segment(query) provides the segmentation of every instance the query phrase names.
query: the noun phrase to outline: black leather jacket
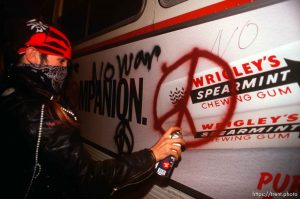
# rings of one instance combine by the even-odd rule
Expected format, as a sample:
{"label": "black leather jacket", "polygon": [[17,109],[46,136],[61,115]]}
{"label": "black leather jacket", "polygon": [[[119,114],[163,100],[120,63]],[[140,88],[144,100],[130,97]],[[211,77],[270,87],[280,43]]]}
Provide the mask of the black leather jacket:
{"label": "black leather jacket", "polygon": [[118,189],[141,181],[152,174],[155,163],[155,160],[151,151],[147,149],[139,151],[127,156],[122,157],[118,160],[114,159],[102,161],[94,161],[83,148],[78,129],[70,125],[61,123],[48,105],[51,94],[44,90],[40,84],[25,77],[19,76],[14,84],[2,84],[2,93],[0,90],[0,115],[1,135],[2,139],[1,146],[3,153],[2,160],[4,167],[2,178],[2,182],[7,186],[4,188],[10,198],[23,198],[29,185],[32,176],[35,159],[35,153],[40,122],[41,108],[42,104],[45,104],[44,117],[41,140],[39,151],[38,159],[41,166],[41,171],[38,177],[33,182],[28,198],[73,198],[106,198],[114,189]]}

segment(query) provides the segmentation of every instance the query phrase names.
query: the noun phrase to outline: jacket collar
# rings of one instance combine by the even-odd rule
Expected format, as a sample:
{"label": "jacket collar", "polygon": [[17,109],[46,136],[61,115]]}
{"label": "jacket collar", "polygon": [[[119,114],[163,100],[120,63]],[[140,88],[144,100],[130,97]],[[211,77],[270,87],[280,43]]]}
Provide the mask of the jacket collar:
{"label": "jacket collar", "polygon": [[55,93],[50,91],[47,87],[39,78],[35,78],[31,76],[26,75],[19,72],[16,72],[12,77],[13,84],[17,87],[21,89],[29,92],[33,94],[37,94],[49,99],[53,96],[55,95]]}

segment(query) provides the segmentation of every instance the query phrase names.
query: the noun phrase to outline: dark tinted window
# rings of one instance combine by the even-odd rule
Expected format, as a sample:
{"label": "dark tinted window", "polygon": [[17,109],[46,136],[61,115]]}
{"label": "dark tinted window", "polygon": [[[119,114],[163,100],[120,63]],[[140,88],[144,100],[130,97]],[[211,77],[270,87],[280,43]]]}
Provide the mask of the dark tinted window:
{"label": "dark tinted window", "polygon": [[95,0],[91,0],[91,12],[89,23],[89,28],[88,30],[89,34],[92,34],[106,29],[117,24],[118,23],[135,16],[139,13],[142,8],[143,4],[143,0],[111,0],[103,1]]}
{"label": "dark tinted window", "polygon": [[125,24],[133,21],[138,18],[141,13],[145,3],[145,0],[64,0],[64,6],[63,13],[59,23],[60,23],[64,31],[68,36],[73,43],[81,40],[90,35],[99,34]]}
{"label": "dark tinted window", "polygon": [[188,1],[186,0],[159,0],[160,5],[165,8],[168,8],[176,5],[185,1]]}
{"label": "dark tinted window", "polygon": [[84,37],[86,33],[85,28],[86,30],[86,23],[87,19],[88,9],[89,0],[64,0],[63,11],[62,16],[59,20],[59,24],[61,25],[63,30],[66,34],[72,43],[81,39],[84,38]]}

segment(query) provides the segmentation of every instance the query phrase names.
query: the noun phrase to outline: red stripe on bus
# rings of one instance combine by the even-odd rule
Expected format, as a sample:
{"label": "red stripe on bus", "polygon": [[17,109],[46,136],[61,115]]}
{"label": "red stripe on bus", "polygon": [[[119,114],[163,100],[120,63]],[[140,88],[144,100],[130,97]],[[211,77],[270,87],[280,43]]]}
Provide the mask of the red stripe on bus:
{"label": "red stripe on bus", "polygon": [[197,10],[191,11],[191,12],[180,15],[155,24],[154,25],[154,29],[157,30],[171,26],[185,22],[191,20],[211,14],[226,10],[254,1],[255,0],[226,0],[221,2],[204,7]]}

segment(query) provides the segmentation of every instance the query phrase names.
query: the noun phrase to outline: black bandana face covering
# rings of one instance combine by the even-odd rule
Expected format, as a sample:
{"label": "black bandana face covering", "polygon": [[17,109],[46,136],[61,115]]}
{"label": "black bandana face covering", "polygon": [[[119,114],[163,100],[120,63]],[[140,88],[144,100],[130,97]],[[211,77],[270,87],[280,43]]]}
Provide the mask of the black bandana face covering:
{"label": "black bandana face covering", "polygon": [[67,68],[67,67],[56,66],[52,66],[41,64],[22,64],[17,66],[18,69],[23,71],[30,75],[34,75],[34,78],[39,78],[45,85],[50,91],[54,91],[55,93],[59,93],[61,90],[64,83],[64,81],[68,73]]}

